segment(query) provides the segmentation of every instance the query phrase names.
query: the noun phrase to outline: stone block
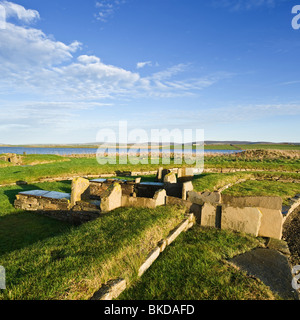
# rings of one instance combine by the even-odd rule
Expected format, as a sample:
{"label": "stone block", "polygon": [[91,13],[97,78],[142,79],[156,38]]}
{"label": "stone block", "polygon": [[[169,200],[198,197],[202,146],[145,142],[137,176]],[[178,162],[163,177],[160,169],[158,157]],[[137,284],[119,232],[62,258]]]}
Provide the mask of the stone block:
{"label": "stone block", "polygon": [[221,229],[226,229],[251,234],[255,236],[258,236],[259,231],[261,224],[262,213],[258,208],[248,207],[242,207],[222,206]]}
{"label": "stone block", "polygon": [[282,236],[283,220],[283,216],[281,212],[281,210],[268,209],[264,208],[259,208],[259,209],[262,213],[261,224],[258,235],[264,237],[268,237],[281,240]]}
{"label": "stone block", "polygon": [[189,191],[193,191],[193,185],[191,181],[187,181],[189,182],[184,182],[182,186],[182,198],[183,200],[187,200],[187,194]]}
{"label": "stone block", "polygon": [[112,185],[102,194],[101,199],[100,208],[102,212],[108,212],[122,206],[122,191],[121,186],[119,183],[115,183]]}
{"label": "stone block", "polygon": [[171,172],[171,173],[166,174],[163,179],[163,182],[166,183],[173,183],[171,184],[175,183],[173,184],[177,183],[177,181],[176,174]]}
{"label": "stone block", "polygon": [[200,222],[201,226],[209,227],[213,227],[220,228],[221,222],[221,207],[213,204],[208,203],[204,203],[204,204],[202,207],[201,214],[201,218]]}
{"label": "stone block", "polygon": [[238,197],[239,196],[224,195],[223,193],[222,198],[222,203],[226,205],[229,205],[235,207],[251,207],[264,208],[277,210],[281,210],[282,208],[282,199],[281,197],[271,196],[244,196]]}
{"label": "stone block", "polygon": [[157,191],[156,191],[154,196],[153,199],[155,202],[155,206],[159,206],[167,204],[166,203],[166,190],[162,189]]}
{"label": "stone block", "polygon": [[88,200],[90,195],[89,188],[90,183],[89,180],[82,178],[78,177],[80,178],[77,178],[73,179],[71,187],[71,206],[73,206],[75,205],[77,201],[86,200]]}
{"label": "stone block", "polygon": [[211,192],[205,191],[207,192],[202,192],[188,191],[187,195],[187,199],[192,202],[200,205],[204,204],[206,202],[210,203],[217,204],[221,202],[221,194],[218,192]]}

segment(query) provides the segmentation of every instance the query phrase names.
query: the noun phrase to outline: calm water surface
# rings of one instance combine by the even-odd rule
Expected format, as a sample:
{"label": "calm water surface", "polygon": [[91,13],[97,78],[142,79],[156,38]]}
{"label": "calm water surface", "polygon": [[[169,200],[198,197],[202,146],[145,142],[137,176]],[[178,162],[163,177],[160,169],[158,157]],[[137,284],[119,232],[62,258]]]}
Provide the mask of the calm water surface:
{"label": "calm water surface", "polygon": [[[7,153],[13,153],[22,155],[25,151],[26,154],[48,154],[61,155],[84,154],[95,154],[98,149],[94,148],[41,148],[19,147],[0,147],[0,154]],[[229,154],[238,152],[242,152],[239,150],[205,150],[204,153],[214,153]],[[130,149],[131,152],[142,152],[148,149]],[[107,153],[113,152],[113,149],[106,148],[108,149],[99,149],[103,152],[109,152]],[[127,152],[126,148],[120,148],[118,152],[123,153]],[[174,149],[174,153],[182,151],[179,149]],[[190,153],[192,150],[187,150],[184,152]],[[167,152],[167,150],[162,150],[162,152]]]}

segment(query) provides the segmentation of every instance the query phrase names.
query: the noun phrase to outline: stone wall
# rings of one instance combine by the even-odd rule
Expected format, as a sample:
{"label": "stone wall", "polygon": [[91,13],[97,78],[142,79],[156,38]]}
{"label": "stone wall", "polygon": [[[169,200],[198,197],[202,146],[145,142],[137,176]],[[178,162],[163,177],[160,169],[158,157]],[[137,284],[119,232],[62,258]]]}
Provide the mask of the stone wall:
{"label": "stone wall", "polygon": [[235,231],[248,233],[257,236],[268,237],[277,239],[281,239],[282,235],[282,229],[284,220],[281,211],[282,199],[279,197],[227,197],[222,196],[222,202],[204,202],[203,199],[199,198],[192,193],[188,198],[188,202],[192,202],[196,200],[201,208],[200,216],[197,220],[202,226],[233,230]]}

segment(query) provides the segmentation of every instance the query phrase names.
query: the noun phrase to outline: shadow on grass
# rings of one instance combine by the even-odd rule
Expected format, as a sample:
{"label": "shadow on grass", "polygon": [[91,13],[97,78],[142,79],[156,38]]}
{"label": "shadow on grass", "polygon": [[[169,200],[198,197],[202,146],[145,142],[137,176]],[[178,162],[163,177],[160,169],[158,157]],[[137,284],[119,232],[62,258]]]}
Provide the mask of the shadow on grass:
{"label": "shadow on grass", "polygon": [[70,224],[48,218],[32,212],[21,212],[0,217],[0,256],[15,250],[21,249],[38,241],[61,234],[68,231],[73,227]]}

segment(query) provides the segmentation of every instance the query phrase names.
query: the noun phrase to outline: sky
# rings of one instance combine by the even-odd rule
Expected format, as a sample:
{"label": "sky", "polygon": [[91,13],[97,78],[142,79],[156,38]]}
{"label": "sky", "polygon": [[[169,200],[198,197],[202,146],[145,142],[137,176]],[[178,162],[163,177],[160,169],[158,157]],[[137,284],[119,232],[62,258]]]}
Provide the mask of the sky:
{"label": "sky", "polygon": [[299,68],[300,46],[300,29],[292,28],[292,20],[298,18],[291,8],[300,4],[300,0],[81,0],[17,0],[13,2],[0,0],[0,144],[94,143],[100,130],[107,128],[117,129],[119,121],[128,121],[128,130],[143,129],[150,134],[152,129],[182,130],[189,129],[204,129],[204,140],[234,140],[284,142],[300,142],[300,77]]}

